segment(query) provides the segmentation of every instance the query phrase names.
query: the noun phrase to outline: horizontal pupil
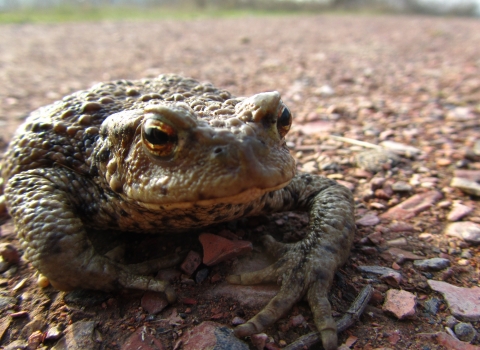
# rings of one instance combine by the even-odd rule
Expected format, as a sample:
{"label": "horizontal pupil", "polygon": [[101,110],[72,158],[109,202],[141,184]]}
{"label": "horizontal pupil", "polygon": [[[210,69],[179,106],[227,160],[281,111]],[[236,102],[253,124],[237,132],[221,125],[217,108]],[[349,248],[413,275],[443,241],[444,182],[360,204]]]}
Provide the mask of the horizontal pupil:
{"label": "horizontal pupil", "polygon": [[153,144],[165,144],[169,142],[170,138],[168,134],[161,130],[157,128],[150,128],[146,130],[146,140]]}

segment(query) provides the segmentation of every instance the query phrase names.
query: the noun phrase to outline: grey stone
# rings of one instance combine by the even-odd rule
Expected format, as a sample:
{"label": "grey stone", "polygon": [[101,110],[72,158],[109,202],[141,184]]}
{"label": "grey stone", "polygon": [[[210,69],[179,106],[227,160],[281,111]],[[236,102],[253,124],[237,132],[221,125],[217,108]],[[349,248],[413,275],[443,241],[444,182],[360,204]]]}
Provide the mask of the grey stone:
{"label": "grey stone", "polygon": [[454,326],[454,330],[457,337],[462,341],[468,342],[472,342],[475,338],[477,334],[476,330],[475,329],[470,323],[466,323],[460,322]]}
{"label": "grey stone", "polygon": [[449,224],[444,231],[446,235],[455,237],[460,238],[470,243],[475,244],[480,244],[480,225],[473,222],[467,221],[462,222],[457,222]]}
{"label": "grey stone", "polygon": [[81,350],[88,349],[95,350],[99,348],[99,345],[95,341],[93,335],[94,335],[95,321],[79,321],[72,324],[66,328],[65,332],[65,336],[60,339],[52,348],[52,350]]}
{"label": "grey stone", "polygon": [[409,192],[413,189],[411,185],[403,181],[398,181],[393,184],[392,185],[392,190],[396,192]]}
{"label": "grey stone", "polygon": [[480,184],[477,183],[473,181],[462,178],[454,177],[451,182],[450,186],[457,188],[466,193],[471,195],[480,196]]}
{"label": "grey stone", "polygon": [[28,345],[27,342],[26,342],[22,340],[16,340],[4,347],[4,350],[22,350],[26,349]]}
{"label": "grey stone", "polygon": [[1,310],[5,310],[12,307],[17,303],[17,299],[13,297],[9,297],[7,296],[3,297],[0,297],[0,308]]}
{"label": "grey stone", "polygon": [[441,302],[438,298],[434,298],[434,297],[425,302],[424,306],[427,312],[433,315],[436,315]]}
{"label": "grey stone", "polygon": [[449,266],[450,266],[450,262],[448,259],[442,258],[430,258],[432,259],[420,260],[415,260],[414,262],[414,266],[421,270],[431,270],[436,271],[444,269]]}

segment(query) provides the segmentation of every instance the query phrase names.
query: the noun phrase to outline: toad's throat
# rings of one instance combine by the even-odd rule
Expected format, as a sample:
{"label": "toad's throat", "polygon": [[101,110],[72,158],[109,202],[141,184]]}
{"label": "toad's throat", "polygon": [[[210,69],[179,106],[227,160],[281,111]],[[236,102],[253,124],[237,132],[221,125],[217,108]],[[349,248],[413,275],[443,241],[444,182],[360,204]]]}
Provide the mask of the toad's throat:
{"label": "toad's throat", "polygon": [[243,204],[251,202],[259,198],[266,193],[278,190],[287,186],[290,182],[290,180],[274,187],[262,189],[260,188],[252,188],[235,195],[226,197],[207,199],[189,202],[167,203],[153,203],[139,202],[138,204],[146,208],[154,210],[163,209],[163,210],[180,209],[187,209],[195,206],[206,207],[210,207],[219,204]]}

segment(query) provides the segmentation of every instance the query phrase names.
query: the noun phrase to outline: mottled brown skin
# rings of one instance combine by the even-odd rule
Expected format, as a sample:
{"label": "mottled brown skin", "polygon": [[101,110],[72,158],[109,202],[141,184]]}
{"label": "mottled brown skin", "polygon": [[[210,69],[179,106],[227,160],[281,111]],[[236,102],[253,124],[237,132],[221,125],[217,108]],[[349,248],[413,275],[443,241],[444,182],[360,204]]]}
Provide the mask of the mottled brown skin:
{"label": "mottled brown skin", "polygon": [[276,92],[259,94],[248,98],[234,98],[228,92],[185,78],[169,75],[148,80],[116,82],[96,85],[92,89],[75,93],[51,105],[33,112],[15,136],[6,154],[2,173],[8,210],[13,219],[27,259],[60,290],[80,288],[107,290],[130,288],[165,292],[171,302],[176,296],[167,282],[154,279],[149,275],[160,267],[178,262],[173,258],[133,265],[122,265],[96,253],[86,234],[91,228],[101,232],[124,231],[135,233],[158,233],[204,226],[246,216],[293,210],[304,210],[310,213],[309,233],[301,242],[290,244],[278,243],[270,235],[263,238],[268,250],[278,258],[277,262],[261,271],[229,276],[228,281],[236,284],[281,283],[280,291],[261,312],[235,330],[236,336],[247,336],[261,331],[276,321],[304,296],[309,302],[326,349],[335,349],[337,342],[336,328],[327,295],[336,269],[344,263],[349,253],[354,231],[353,200],[349,190],[326,178],[295,172],[295,164],[286,146],[284,137],[290,127],[291,116]]}

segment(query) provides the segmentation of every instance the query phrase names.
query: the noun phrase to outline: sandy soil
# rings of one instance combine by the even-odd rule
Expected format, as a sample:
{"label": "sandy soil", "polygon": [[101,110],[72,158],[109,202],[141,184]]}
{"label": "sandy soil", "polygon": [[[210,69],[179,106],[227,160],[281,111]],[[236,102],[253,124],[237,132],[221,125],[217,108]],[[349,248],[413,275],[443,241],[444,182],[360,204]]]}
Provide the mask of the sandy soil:
{"label": "sandy soil", "polygon": [[[472,150],[480,138],[480,21],[471,19],[346,16],[292,16],[182,21],[0,25],[0,135],[3,147],[9,141],[16,128],[31,111],[76,90],[86,88],[99,81],[151,77],[164,73],[176,73],[211,82],[240,96],[273,89],[280,91],[285,102],[295,114],[295,125],[288,139],[301,169],[328,175],[352,185],[356,199],[359,219],[367,215],[377,216],[416,193],[437,190],[443,194],[442,205],[434,204],[414,218],[400,221],[402,229],[394,229],[395,220],[384,219],[377,225],[359,227],[351,258],[339,275],[332,291],[333,304],[338,313],[344,312],[362,286],[371,283],[377,290],[369,310],[356,325],[340,336],[340,341],[358,338],[352,348],[442,349],[447,347],[418,334],[442,331],[450,312],[443,298],[428,287],[427,278],[441,280],[463,287],[477,286],[479,279],[478,247],[443,234],[452,203],[458,201],[473,209],[462,221],[480,222],[479,200],[449,186],[456,168],[480,170],[480,160]],[[24,260],[0,275],[0,295],[16,297],[18,301],[14,308],[0,310],[0,349],[17,340],[26,340],[31,334],[22,330],[34,317],[43,320],[42,333],[56,325],[61,330],[79,320],[96,320],[97,344],[101,349],[120,349],[123,341],[135,330],[145,326],[168,348],[172,348],[179,336],[202,321],[211,319],[229,325],[235,316],[251,317],[258,308],[224,297],[215,298],[215,309],[205,291],[224,279],[236,262],[225,263],[211,269],[207,280],[195,286],[176,281],[175,287],[181,299],[195,298],[196,303],[171,305],[155,318],[169,318],[174,308],[182,315],[182,325],[160,329],[140,306],[142,293],[103,295],[98,302],[88,303],[93,297],[80,298],[80,306],[64,300],[64,293],[37,287],[34,271]],[[374,143],[390,140],[416,147],[423,153],[375,174],[360,170],[348,162],[361,148],[327,138],[329,133]],[[280,216],[267,220],[251,220],[209,230],[214,233],[227,229],[250,240],[261,250],[257,237],[262,230],[286,236],[305,225],[302,216]],[[276,344],[290,343],[311,329],[313,324],[307,303],[300,303],[285,318],[266,332]],[[413,318],[401,321],[381,310],[387,289],[405,289],[417,296],[417,310]],[[426,273],[419,271],[408,261],[384,258],[393,246],[431,258],[440,256],[451,260],[451,267],[444,271]],[[358,265],[395,267],[403,276],[401,283],[394,287],[386,281],[359,273]],[[412,178],[420,179],[409,193],[371,193],[373,175],[389,184],[399,181],[411,182]],[[11,242],[21,251],[10,221],[2,227],[1,242]],[[189,246],[201,251],[195,236],[189,240],[168,240],[168,247]],[[299,313],[306,319],[305,325],[293,327],[288,321]],[[425,303],[433,298],[439,301],[438,311],[430,314]],[[11,318],[8,313],[26,310],[25,317]],[[42,346],[49,350],[56,342],[47,339]],[[375,233],[381,237],[377,240],[366,238]],[[213,283],[210,276],[222,276]]]}

